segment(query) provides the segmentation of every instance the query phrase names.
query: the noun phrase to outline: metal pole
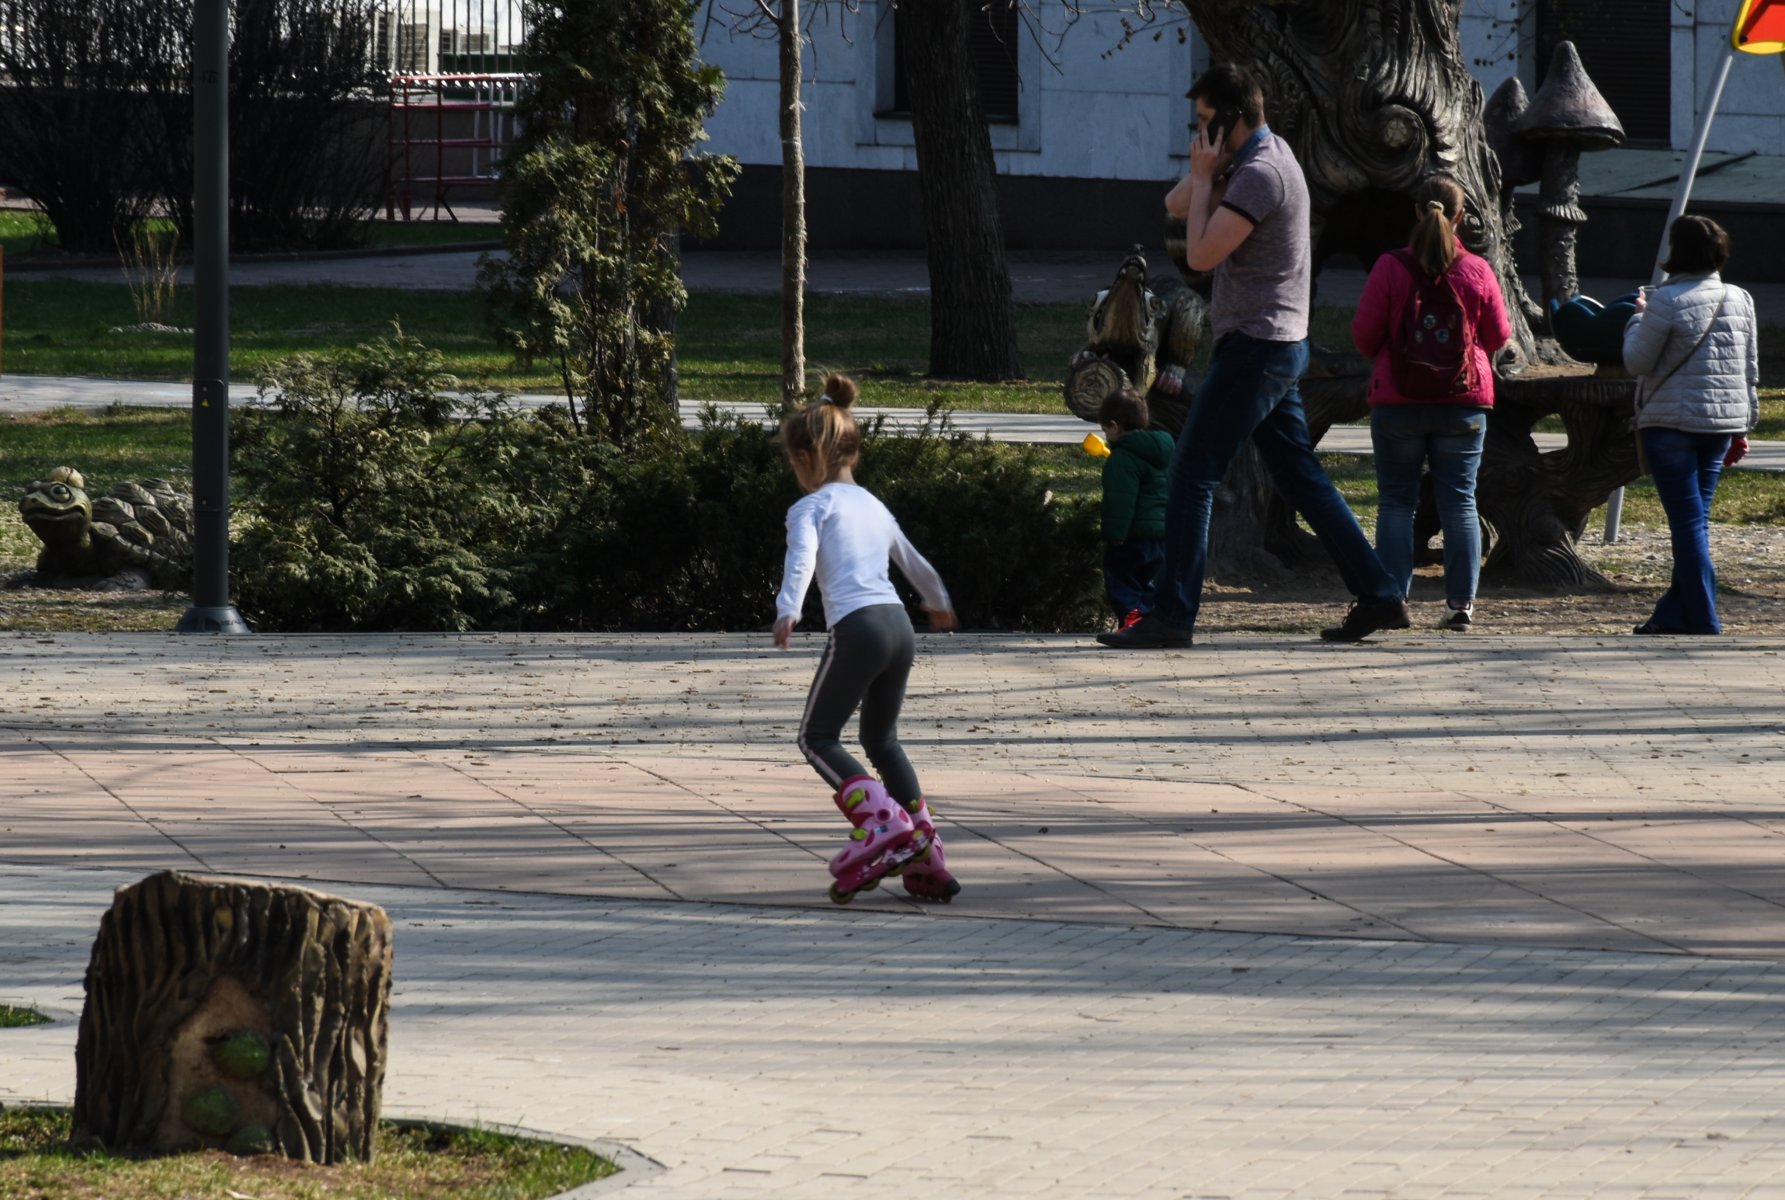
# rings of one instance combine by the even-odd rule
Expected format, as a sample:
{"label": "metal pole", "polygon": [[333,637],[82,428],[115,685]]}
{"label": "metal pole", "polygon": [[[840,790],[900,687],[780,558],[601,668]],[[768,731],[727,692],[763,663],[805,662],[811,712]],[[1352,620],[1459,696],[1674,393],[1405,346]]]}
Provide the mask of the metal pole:
{"label": "metal pole", "polygon": [[[1662,264],[1667,256],[1670,230],[1675,220],[1684,214],[1707,140],[1712,121],[1718,107],[1736,52],[1733,45],[1727,45],[1712,82],[1707,92],[1693,139],[1683,166],[1663,229],[1661,240],[1650,278],[1650,286],[1659,285],[1666,276]],[[1618,537],[1625,489],[1619,487],[1608,497],[1604,539],[1605,544],[1616,544]]]}
{"label": "metal pole", "polygon": [[176,625],[176,632],[248,633],[248,628],[229,600],[228,559],[229,408],[228,399],[228,0],[197,0],[194,13],[194,243],[195,341],[193,400],[193,462],[194,566],[193,602]]}

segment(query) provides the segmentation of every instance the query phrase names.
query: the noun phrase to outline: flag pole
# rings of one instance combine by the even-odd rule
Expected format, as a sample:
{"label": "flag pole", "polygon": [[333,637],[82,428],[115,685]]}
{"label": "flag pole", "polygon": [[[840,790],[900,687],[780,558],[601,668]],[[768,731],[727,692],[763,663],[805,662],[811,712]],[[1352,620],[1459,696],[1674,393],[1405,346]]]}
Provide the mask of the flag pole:
{"label": "flag pole", "polygon": [[[1733,41],[1726,46],[1700,112],[1697,127],[1678,181],[1672,203],[1664,224],[1660,243],[1649,281],[1650,286],[1660,285],[1666,274],[1662,265],[1667,256],[1670,232],[1673,224],[1685,211],[1709,134],[1736,52]],[[1615,544],[1618,539],[1625,488],[1620,486],[1608,496],[1604,544]]]}

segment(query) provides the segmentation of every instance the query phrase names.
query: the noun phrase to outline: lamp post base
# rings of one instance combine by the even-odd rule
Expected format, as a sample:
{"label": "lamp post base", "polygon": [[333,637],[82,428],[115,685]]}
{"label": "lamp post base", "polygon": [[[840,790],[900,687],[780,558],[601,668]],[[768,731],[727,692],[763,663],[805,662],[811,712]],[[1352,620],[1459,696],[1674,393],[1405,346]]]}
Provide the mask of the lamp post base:
{"label": "lamp post base", "polygon": [[175,626],[175,633],[249,634],[253,632],[234,607],[226,605],[221,607],[193,606],[188,608]]}

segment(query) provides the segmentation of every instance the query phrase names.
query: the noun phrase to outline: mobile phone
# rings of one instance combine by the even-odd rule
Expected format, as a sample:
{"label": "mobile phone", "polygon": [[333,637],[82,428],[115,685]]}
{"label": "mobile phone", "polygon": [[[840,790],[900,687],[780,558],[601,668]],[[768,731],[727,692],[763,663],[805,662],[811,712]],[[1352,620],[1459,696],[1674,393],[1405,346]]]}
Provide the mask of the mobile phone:
{"label": "mobile phone", "polygon": [[1239,119],[1239,114],[1236,109],[1229,107],[1218,109],[1206,123],[1203,132],[1211,149],[1224,149],[1228,135]]}

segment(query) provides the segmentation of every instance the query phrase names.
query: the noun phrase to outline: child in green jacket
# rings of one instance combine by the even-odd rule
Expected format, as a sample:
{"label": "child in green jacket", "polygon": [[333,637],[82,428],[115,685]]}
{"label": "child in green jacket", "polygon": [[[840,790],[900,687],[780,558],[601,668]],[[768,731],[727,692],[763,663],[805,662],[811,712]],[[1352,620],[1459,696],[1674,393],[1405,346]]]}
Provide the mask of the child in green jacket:
{"label": "child in green jacket", "polygon": [[1176,444],[1169,433],[1148,429],[1150,418],[1145,398],[1130,386],[1111,393],[1099,408],[1099,421],[1111,450],[1102,471],[1102,531],[1104,543],[1104,571],[1109,598],[1121,628],[1127,628],[1152,608],[1155,577],[1163,560],[1168,467]]}

